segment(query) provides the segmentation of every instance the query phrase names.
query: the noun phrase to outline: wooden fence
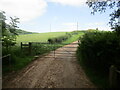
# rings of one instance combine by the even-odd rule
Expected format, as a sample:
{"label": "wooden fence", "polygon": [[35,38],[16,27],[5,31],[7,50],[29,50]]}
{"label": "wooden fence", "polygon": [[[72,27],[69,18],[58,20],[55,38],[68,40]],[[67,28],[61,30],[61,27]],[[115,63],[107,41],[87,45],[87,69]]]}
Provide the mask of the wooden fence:
{"label": "wooden fence", "polygon": [[28,52],[30,56],[32,54],[32,50],[33,44],[42,44],[40,45],[47,44],[51,44],[47,42],[29,42],[26,44],[27,43],[22,43],[21,41],[21,50],[25,49],[23,48],[28,48]]}
{"label": "wooden fence", "polygon": [[22,51],[24,47],[28,47],[28,51],[30,55],[31,53],[32,47],[32,43],[30,42],[27,44],[23,44],[21,41],[21,49]]}

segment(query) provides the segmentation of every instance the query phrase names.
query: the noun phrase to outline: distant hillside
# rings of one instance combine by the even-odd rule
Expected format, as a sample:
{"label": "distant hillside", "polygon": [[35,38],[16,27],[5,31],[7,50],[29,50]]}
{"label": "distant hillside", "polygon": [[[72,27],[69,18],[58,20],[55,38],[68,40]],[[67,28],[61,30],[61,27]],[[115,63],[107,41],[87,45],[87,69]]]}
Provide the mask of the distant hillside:
{"label": "distant hillside", "polygon": [[36,33],[34,32],[30,32],[23,30],[19,29],[17,30],[16,30],[19,35],[30,34]]}

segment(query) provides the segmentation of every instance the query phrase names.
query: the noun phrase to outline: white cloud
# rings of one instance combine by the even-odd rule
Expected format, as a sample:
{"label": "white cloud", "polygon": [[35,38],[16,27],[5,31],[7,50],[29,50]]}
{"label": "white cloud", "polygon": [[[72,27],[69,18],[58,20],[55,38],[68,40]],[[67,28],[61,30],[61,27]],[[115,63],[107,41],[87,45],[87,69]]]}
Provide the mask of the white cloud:
{"label": "white cloud", "polygon": [[39,16],[44,15],[42,14],[46,11],[47,3],[43,0],[0,0],[0,10],[5,11],[7,15],[8,14],[10,16],[15,16],[19,17],[21,21],[29,21]]}
{"label": "white cloud", "polygon": [[84,3],[88,0],[48,0],[46,1],[51,2],[58,3],[64,5],[76,6],[80,6],[84,4],[86,4]]}

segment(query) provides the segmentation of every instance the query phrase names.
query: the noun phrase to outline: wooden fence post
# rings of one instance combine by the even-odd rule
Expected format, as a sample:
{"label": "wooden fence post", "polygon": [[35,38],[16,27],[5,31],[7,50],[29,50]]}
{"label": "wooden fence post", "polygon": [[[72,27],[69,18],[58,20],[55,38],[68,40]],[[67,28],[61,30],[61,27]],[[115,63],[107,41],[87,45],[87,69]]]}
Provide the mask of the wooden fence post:
{"label": "wooden fence post", "polygon": [[109,74],[109,78],[110,86],[111,88],[115,88],[117,85],[117,73],[116,72],[117,68],[113,65],[111,65]]}
{"label": "wooden fence post", "polygon": [[29,53],[31,56],[32,47],[32,43],[30,41],[29,43]]}
{"label": "wooden fence post", "polygon": [[11,72],[12,70],[12,66],[11,59],[11,55],[10,53],[8,57],[9,59],[9,65]]}
{"label": "wooden fence post", "polygon": [[22,41],[21,43],[21,51],[22,49]]}

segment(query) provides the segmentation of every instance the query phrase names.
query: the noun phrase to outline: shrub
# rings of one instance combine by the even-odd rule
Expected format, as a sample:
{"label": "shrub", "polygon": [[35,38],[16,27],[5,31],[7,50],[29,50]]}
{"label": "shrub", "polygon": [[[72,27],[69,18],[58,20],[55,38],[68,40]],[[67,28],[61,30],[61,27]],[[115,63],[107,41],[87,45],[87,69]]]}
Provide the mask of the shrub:
{"label": "shrub", "polygon": [[66,35],[58,37],[53,38],[49,38],[48,41],[48,42],[52,44],[55,43],[60,43],[66,40],[70,37],[71,37],[71,34],[66,34]]}
{"label": "shrub", "polygon": [[79,59],[80,60],[82,60],[87,66],[88,67],[92,68],[94,70],[99,72],[102,71],[100,72],[105,72],[106,74],[106,70],[108,73],[108,70],[110,66],[110,65],[114,64],[115,65],[120,65],[120,55],[119,57],[120,49],[120,36],[117,36],[115,32],[109,32],[101,31],[97,32],[99,31],[95,31],[93,32],[87,32],[81,39],[80,37],[81,43],[79,45],[77,52]]}

